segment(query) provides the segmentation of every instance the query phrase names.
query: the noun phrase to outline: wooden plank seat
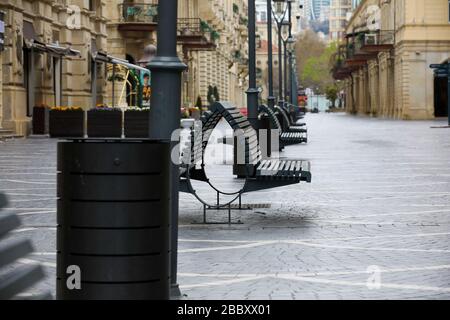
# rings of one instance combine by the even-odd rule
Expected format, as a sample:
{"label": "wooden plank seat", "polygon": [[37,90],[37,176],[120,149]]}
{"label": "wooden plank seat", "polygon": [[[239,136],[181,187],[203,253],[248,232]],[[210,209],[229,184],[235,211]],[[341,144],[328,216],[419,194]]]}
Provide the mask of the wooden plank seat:
{"label": "wooden plank seat", "polygon": [[261,105],[259,108],[260,113],[264,113],[268,116],[270,121],[273,128],[279,130],[280,138],[280,146],[281,150],[284,146],[300,143],[307,142],[307,131],[306,127],[292,126],[283,126],[276,114],[272,109],[265,105]]}
{"label": "wooden plank seat", "polygon": [[[213,130],[222,118],[229,123],[234,132],[234,144],[235,152],[233,170],[233,174],[240,178],[246,178],[245,192],[268,189],[296,183],[303,181],[311,183],[310,161],[295,159],[271,159],[263,160],[256,133],[246,117],[239,112],[235,107],[226,102],[216,102],[211,107],[210,111],[204,113],[200,119],[191,130],[191,139],[182,147],[180,173],[180,192],[192,192],[188,187],[186,179],[209,182],[204,170],[204,154]],[[239,154],[238,150],[242,150]]]}

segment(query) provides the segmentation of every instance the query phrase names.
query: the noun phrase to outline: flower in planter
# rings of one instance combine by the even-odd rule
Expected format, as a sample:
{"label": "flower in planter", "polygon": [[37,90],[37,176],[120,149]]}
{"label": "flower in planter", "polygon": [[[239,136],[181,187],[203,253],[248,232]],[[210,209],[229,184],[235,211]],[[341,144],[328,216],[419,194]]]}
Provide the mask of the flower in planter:
{"label": "flower in planter", "polygon": [[148,107],[141,108],[137,107],[130,107],[125,110],[124,117],[124,133],[125,137],[130,138],[148,138],[149,134],[149,117],[148,115],[150,108]]}
{"label": "flower in planter", "polygon": [[134,111],[140,112],[149,111],[150,109],[149,107],[145,107],[141,108],[137,107],[130,107],[128,108],[127,108],[125,112]]}
{"label": "flower in planter", "polygon": [[188,109],[186,108],[181,108],[181,118],[186,119],[190,117],[190,114]]}
{"label": "flower in planter", "polygon": [[189,107],[189,112],[192,113],[198,111],[200,111],[200,108],[196,107],[191,107],[190,109]]}
{"label": "flower in planter", "polygon": [[108,112],[115,111],[121,111],[119,112],[123,111],[119,108],[115,107],[102,106],[98,106],[95,108],[93,108],[88,111],[110,111]]}
{"label": "flower in planter", "polygon": [[70,107],[61,106],[58,106],[50,108],[51,111],[82,111],[84,110],[80,107],[76,106]]}
{"label": "flower in planter", "polygon": [[49,116],[49,132],[50,136],[54,138],[63,137],[84,137],[84,121],[85,115],[82,108],[77,106],[67,107],[69,106],[58,106],[50,108]]}

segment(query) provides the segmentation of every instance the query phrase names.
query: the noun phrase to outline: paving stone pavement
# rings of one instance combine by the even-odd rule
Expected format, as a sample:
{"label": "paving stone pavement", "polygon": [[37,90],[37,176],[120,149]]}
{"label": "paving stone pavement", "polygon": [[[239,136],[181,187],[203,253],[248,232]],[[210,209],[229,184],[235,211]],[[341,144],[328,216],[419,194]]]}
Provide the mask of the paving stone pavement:
{"label": "paving stone pavement", "polygon": [[[235,221],[242,220],[240,225],[204,225],[192,224],[202,219],[202,207],[191,195],[181,194],[180,203],[179,284],[187,299],[450,299],[450,129],[431,129],[445,123],[441,121],[398,121],[357,117],[340,114],[307,115],[309,144],[286,147],[280,157],[308,159],[312,162],[313,182],[253,193],[244,196],[243,203],[271,203],[270,208],[231,212]],[[55,290],[55,240],[56,230],[55,187],[56,141],[44,139],[22,139],[0,144],[0,192],[6,192],[11,202],[0,214],[16,213],[22,217],[23,226],[5,241],[11,241],[31,237],[37,252],[19,262],[27,264],[43,261],[48,277],[28,292],[32,294],[43,289]],[[230,166],[212,162],[206,167],[214,184],[229,191],[238,189],[242,182],[232,179]],[[210,202],[216,197],[207,186],[196,184],[199,194]],[[207,217],[212,221],[226,221],[226,211],[210,211]],[[219,145],[213,152],[217,158],[223,148]]]}

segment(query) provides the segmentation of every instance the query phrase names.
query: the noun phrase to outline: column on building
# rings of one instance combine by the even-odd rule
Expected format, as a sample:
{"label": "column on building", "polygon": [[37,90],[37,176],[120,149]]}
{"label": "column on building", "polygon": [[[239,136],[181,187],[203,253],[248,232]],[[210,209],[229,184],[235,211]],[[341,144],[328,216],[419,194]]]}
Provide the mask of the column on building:
{"label": "column on building", "polygon": [[369,61],[368,68],[368,74],[369,96],[369,111],[372,116],[376,116],[381,114],[379,99],[379,74],[378,61],[375,59]]}

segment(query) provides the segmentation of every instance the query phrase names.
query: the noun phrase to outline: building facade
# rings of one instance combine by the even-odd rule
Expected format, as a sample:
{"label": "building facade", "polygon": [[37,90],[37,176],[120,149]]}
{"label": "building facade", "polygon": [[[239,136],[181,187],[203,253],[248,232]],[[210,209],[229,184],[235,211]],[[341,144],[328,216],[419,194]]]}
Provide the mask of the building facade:
{"label": "building facade", "polygon": [[[158,23],[157,0],[38,0],[0,0],[0,10],[5,12],[5,51],[0,54],[0,128],[9,130],[21,135],[28,135],[31,131],[33,109],[37,106],[79,106],[86,110],[100,104],[123,107],[136,105],[136,76],[125,65],[146,66],[148,58],[144,53],[144,49],[157,44],[157,29]],[[180,58],[189,66],[183,74],[183,93],[181,107],[193,107],[200,96],[203,105],[207,105],[210,89],[214,88],[221,100],[228,100],[240,107],[245,106],[248,75],[247,7],[245,0],[179,0],[178,5],[178,50]],[[120,62],[114,68],[112,61]]]}
{"label": "building facade", "polygon": [[[245,102],[245,92],[248,88],[248,68],[246,63],[248,54],[247,29],[246,19],[247,9],[245,1],[217,0],[179,0],[178,5],[178,49],[179,55],[188,68],[183,74],[182,99],[182,107],[193,107],[200,96],[203,106],[207,104],[210,88],[216,88],[221,100],[230,101],[239,106],[243,106]],[[107,0],[108,53],[133,63],[140,64],[144,61],[144,48],[152,44],[157,46],[157,37],[158,15],[157,10],[158,0],[123,1]],[[118,81],[116,92],[125,86],[123,82]],[[128,103],[122,99],[122,103]]]}
{"label": "building facade", "polygon": [[347,25],[349,19],[352,11],[352,0],[331,0],[330,6],[330,10],[329,25],[330,29],[329,36],[331,41],[339,41],[343,39]]}
{"label": "building facade", "polygon": [[[93,48],[106,50],[107,42],[105,7],[105,1],[95,0],[88,1],[78,0],[69,1],[1,0],[0,9],[5,12],[5,50],[1,55],[0,77],[1,81],[0,92],[0,128],[11,130],[20,135],[27,135],[30,131],[33,107],[44,105],[48,106],[65,105],[86,107],[90,105],[91,99],[91,65],[89,61]],[[99,81],[99,87],[97,91],[100,97],[105,93],[105,87]]]}
{"label": "building facade", "polygon": [[449,8],[450,4],[448,0],[399,0],[395,1],[363,0],[355,11],[346,29],[346,43],[340,47],[340,51],[336,56],[333,69],[335,78],[343,81],[345,89],[345,102],[347,112],[400,119],[430,119],[446,115],[445,107],[442,102],[446,99],[437,99],[448,94],[441,82],[446,82],[447,78],[437,78],[429,67],[432,64],[447,63],[450,57],[450,39]]}

